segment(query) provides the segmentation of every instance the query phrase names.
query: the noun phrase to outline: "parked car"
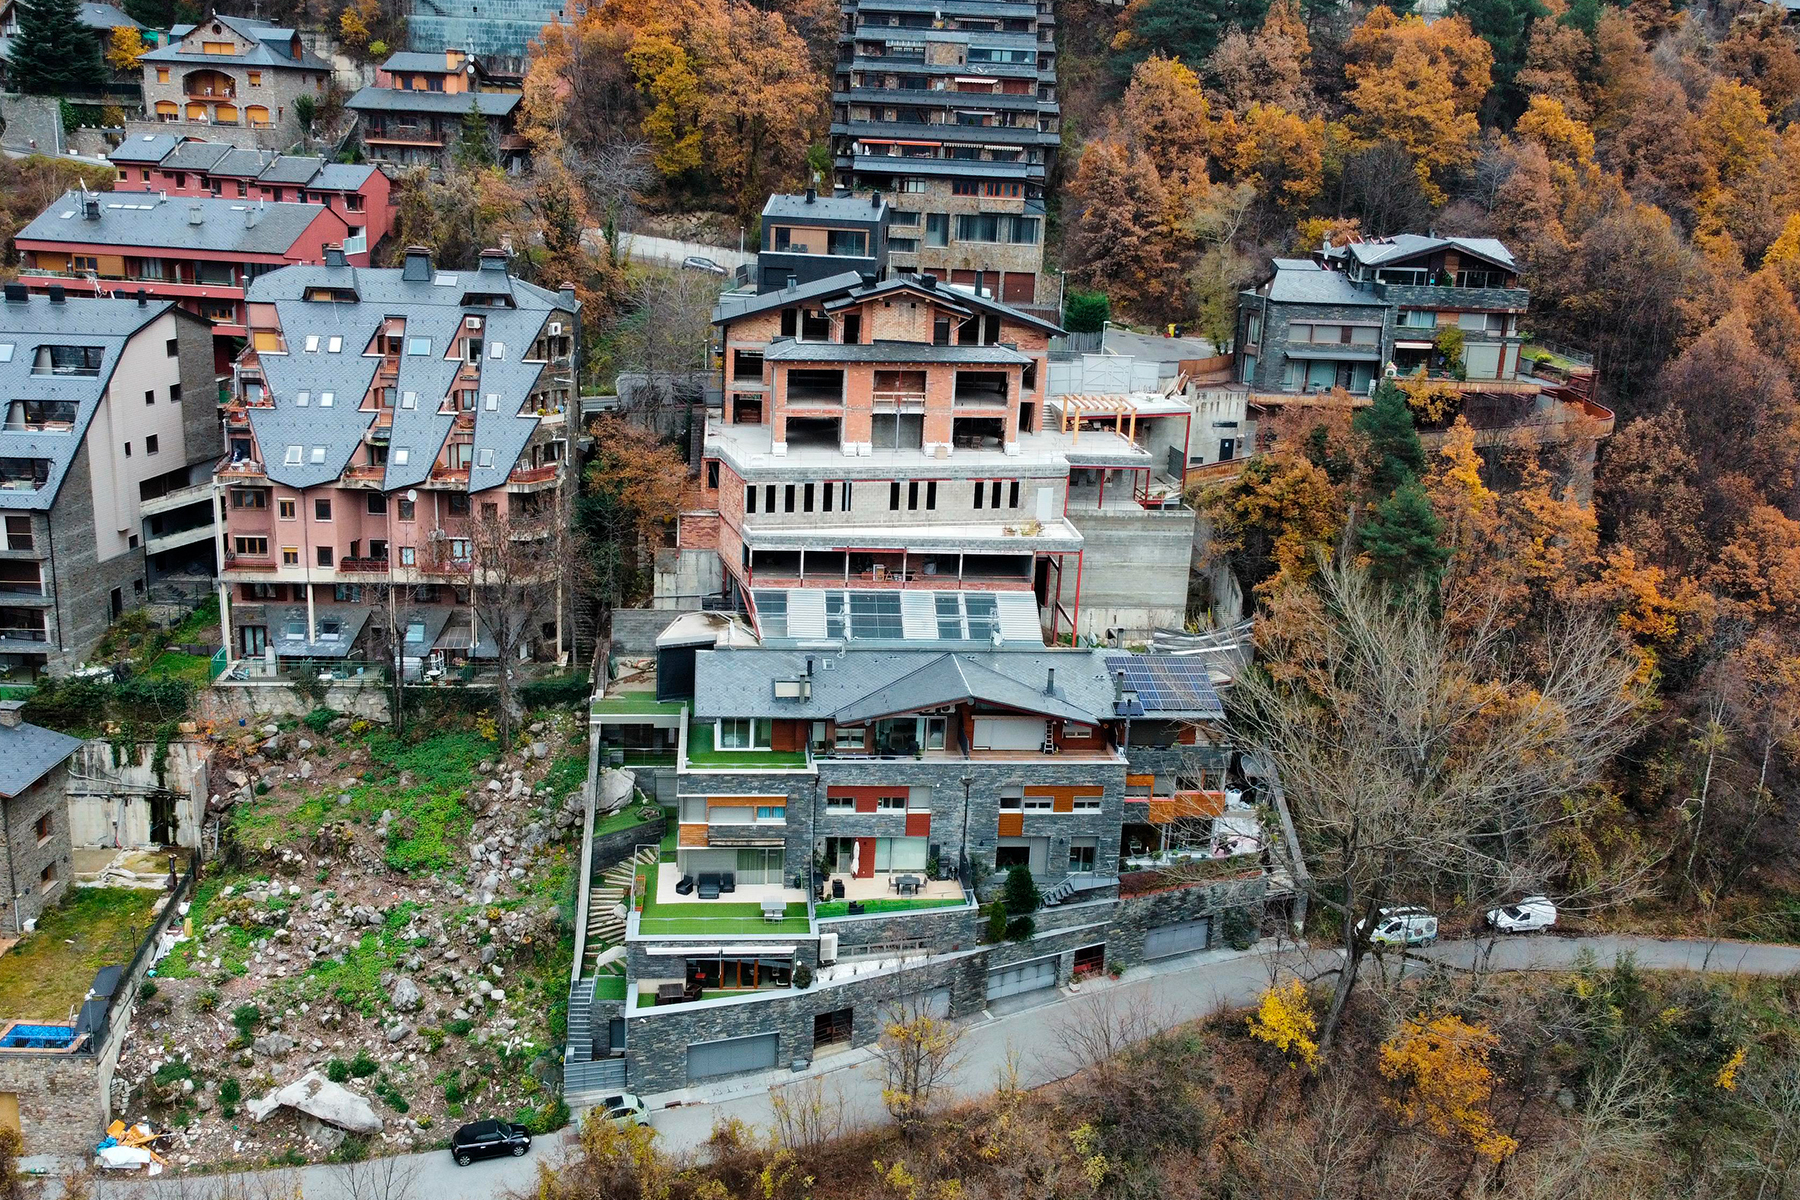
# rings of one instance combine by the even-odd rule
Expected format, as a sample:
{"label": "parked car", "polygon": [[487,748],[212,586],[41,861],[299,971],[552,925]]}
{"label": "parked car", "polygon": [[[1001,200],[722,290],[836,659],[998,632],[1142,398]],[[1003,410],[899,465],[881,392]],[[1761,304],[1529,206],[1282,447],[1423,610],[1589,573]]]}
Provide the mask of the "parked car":
{"label": "parked car", "polygon": [[605,1097],[600,1104],[607,1120],[617,1125],[649,1124],[649,1111],[638,1096],[626,1093]]}
{"label": "parked car", "polygon": [[1369,936],[1371,944],[1378,946],[1420,946],[1433,944],[1438,938],[1438,918],[1422,907],[1407,906],[1381,909],[1375,919],[1375,926]]}
{"label": "parked car", "polygon": [[531,1138],[526,1126],[490,1119],[465,1125],[457,1130],[451,1141],[451,1151],[458,1166],[468,1166],[474,1159],[506,1156],[518,1157],[525,1154],[531,1146]]}
{"label": "parked car", "polygon": [[1552,928],[1557,922],[1557,910],[1553,902],[1543,895],[1526,897],[1515,904],[1490,910],[1485,914],[1488,924],[1500,932],[1511,933],[1532,932]]}
{"label": "parked car", "polygon": [[730,272],[723,266],[710,258],[698,255],[685,257],[682,263],[683,269],[702,271],[719,275],[726,275]]}

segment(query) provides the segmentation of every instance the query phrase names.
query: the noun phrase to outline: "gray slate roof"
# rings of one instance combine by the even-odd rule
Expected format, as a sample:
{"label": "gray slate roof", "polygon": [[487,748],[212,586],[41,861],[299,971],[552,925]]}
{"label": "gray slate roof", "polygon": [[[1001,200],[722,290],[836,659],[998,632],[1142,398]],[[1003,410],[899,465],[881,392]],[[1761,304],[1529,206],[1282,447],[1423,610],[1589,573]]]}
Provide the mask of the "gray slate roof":
{"label": "gray slate roof", "polygon": [[371,87],[361,88],[347,103],[348,108],[359,111],[418,112],[442,115],[465,115],[473,105],[483,116],[504,116],[510,114],[523,99],[519,93],[450,93]]}
{"label": "gray slate roof", "polygon": [[307,181],[307,186],[314,190],[354,192],[360,189],[378,169],[372,165],[360,164],[326,163],[318,171],[316,175]]}
{"label": "gray slate roof", "polygon": [[1369,291],[1358,288],[1340,273],[1325,268],[1309,260],[1277,259],[1273,261],[1276,270],[1268,289],[1268,298],[1271,302],[1368,306],[1386,308],[1386,302]]}
{"label": "gray slate roof", "polygon": [[268,184],[289,184],[302,185],[307,184],[322,170],[323,160],[317,157],[281,155],[268,164],[257,177],[258,182]]}
{"label": "gray slate roof", "polygon": [[9,799],[21,794],[71,756],[81,743],[74,737],[27,723],[22,723],[16,727],[0,726],[0,796]]}
{"label": "gray slate roof", "polygon": [[[364,352],[387,317],[404,317],[407,338],[430,337],[430,354],[401,356],[383,488],[391,492],[426,480],[454,423],[452,387],[461,363],[445,356],[452,336],[468,314],[484,318],[469,491],[476,492],[503,484],[537,426],[538,417],[523,407],[545,364],[523,359],[560,300],[557,294],[498,271],[434,271],[428,280],[407,281],[401,270],[307,265],[287,267],[256,278],[247,290],[248,302],[274,303],[289,353],[259,355],[274,406],[247,409],[270,480],[294,487],[312,486],[337,478],[356,453],[376,413],[359,410],[381,358]],[[356,289],[358,303],[313,302],[301,299],[314,285]],[[472,295],[510,294],[514,308],[470,304]],[[320,350],[308,353],[304,348],[308,333],[320,335]],[[344,338],[339,354],[327,352],[331,335]],[[301,447],[301,464],[288,464],[287,449]],[[331,408],[320,408],[319,395],[334,392]],[[301,390],[310,393],[305,408],[296,403]],[[406,392],[414,392],[414,408],[404,408]],[[396,462],[400,448],[406,450],[406,463]],[[314,462],[315,448],[323,448],[322,461]]]}
{"label": "gray slate roof", "polygon": [[211,169],[210,174],[232,178],[255,179],[279,156],[269,151],[243,148],[234,148]]}
{"label": "gray slate roof", "polygon": [[114,5],[96,2],[96,0],[86,0],[80,6],[78,16],[81,23],[93,29],[105,31],[120,27],[127,27],[141,30],[145,27]]}
{"label": "gray slate roof", "polygon": [[458,69],[448,68],[444,54],[410,51],[402,51],[393,54],[381,64],[382,69],[394,72],[401,71],[427,73],[461,73]]}
{"label": "gray slate roof", "polygon": [[[82,216],[82,194],[73,190],[54,202],[15,236],[21,241],[76,241],[110,247],[187,251],[197,249],[242,254],[285,255],[315,221],[323,219],[341,231],[342,221],[320,205],[282,204],[224,198],[161,197],[151,192],[113,192],[99,195],[101,219],[92,222]],[[198,207],[202,223],[194,226],[189,216]]]}
{"label": "gray slate roof", "polygon": [[[47,459],[51,463],[46,486],[34,491],[0,491],[0,509],[47,511],[53,506],[62,482],[81,445],[117,367],[122,349],[133,334],[174,307],[173,301],[156,301],[141,307],[133,300],[69,296],[62,304],[52,304],[47,296],[33,294],[26,302],[0,302],[0,346],[10,346],[10,357],[0,364],[0,399],[73,401],[79,406],[71,432],[42,432],[0,429],[0,457]],[[38,347],[47,345],[101,346],[104,355],[97,376],[32,374]]]}
{"label": "gray slate roof", "polygon": [[180,142],[161,163],[161,167],[166,170],[211,171],[233,148],[224,143],[193,140]]}
{"label": "gray slate roof", "polygon": [[[696,717],[755,716],[858,721],[966,700],[1095,724],[1112,717],[1114,690],[1102,652],[1087,650],[1030,650],[975,652],[928,650],[849,650],[840,655],[764,649],[721,649],[696,652],[695,713]],[[809,656],[814,661],[810,700],[776,700],[772,681],[804,677]],[[1054,668],[1055,692],[1044,690]]]}
{"label": "gray slate roof", "polygon": [[158,163],[175,149],[179,139],[169,134],[146,134],[128,138],[109,153],[108,157],[113,163],[150,164]]}
{"label": "gray slate roof", "polygon": [[211,55],[182,49],[181,42],[198,27],[189,23],[171,27],[171,43],[142,55],[141,61],[156,64],[264,67],[329,71],[331,65],[303,48],[300,58],[291,57],[290,44],[295,30],[248,17],[230,16],[215,13],[211,19],[230,28],[255,44],[243,55]]}
{"label": "gray slate roof", "polygon": [[713,323],[718,324],[756,313],[775,310],[804,301],[819,301],[831,308],[902,292],[913,292],[962,311],[978,310],[1031,326],[1054,335],[1064,332],[1056,324],[1025,313],[1002,302],[945,285],[926,287],[918,276],[898,276],[866,286],[860,272],[848,271],[790,289],[757,294],[731,293],[722,296],[714,308]]}
{"label": "gray slate roof", "polygon": [[809,204],[803,194],[773,194],[769,198],[762,213],[764,220],[879,222],[890,206],[885,198],[878,205],[872,204],[870,199],[852,196],[834,197],[818,196]]}
{"label": "gray slate roof", "polygon": [[1001,345],[937,345],[925,343],[879,341],[869,344],[853,344],[783,341],[770,345],[764,353],[765,361],[782,361],[866,363],[940,363],[1028,365],[1034,360],[1024,354]]}
{"label": "gray slate roof", "polygon": [[1365,264],[1373,265],[1401,260],[1440,249],[1453,248],[1466,251],[1509,268],[1514,268],[1516,264],[1508,248],[1496,238],[1434,237],[1411,234],[1398,234],[1376,241],[1354,242],[1340,248]]}

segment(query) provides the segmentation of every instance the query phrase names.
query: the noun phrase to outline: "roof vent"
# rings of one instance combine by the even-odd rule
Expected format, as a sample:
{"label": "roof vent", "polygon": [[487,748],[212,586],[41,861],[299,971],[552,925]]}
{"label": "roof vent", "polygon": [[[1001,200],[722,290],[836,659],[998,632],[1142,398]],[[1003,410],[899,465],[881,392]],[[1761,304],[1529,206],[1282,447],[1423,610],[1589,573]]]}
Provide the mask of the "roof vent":
{"label": "roof vent", "polygon": [[202,206],[198,204],[189,206],[188,213],[188,224],[191,226],[201,226],[204,222],[204,210]]}
{"label": "roof vent", "polygon": [[804,197],[804,203],[810,205],[815,203],[817,196],[816,189],[812,187],[808,187],[805,192]]}
{"label": "roof vent", "polygon": [[1050,666],[1047,670],[1046,682],[1044,691],[1046,695],[1055,695],[1055,668]]}
{"label": "roof vent", "polygon": [[146,289],[139,288],[136,293],[137,304],[140,308],[147,307],[148,301],[148,295]]}
{"label": "roof vent", "polygon": [[431,253],[427,246],[407,246],[404,254],[402,280],[410,282],[428,282],[432,276]]}
{"label": "roof vent", "polygon": [[66,292],[63,284],[53,284],[47,288],[49,302],[53,304],[63,304],[66,299]]}
{"label": "roof vent", "polygon": [[97,222],[101,217],[101,204],[98,197],[84,195],[82,204],[84,219]]}
{"label": "roof vent", "polygon": [[798,276],[794,273],[789,273],[786,282],[786,290],[792,291],[797,289],[798,281]]}
{"label": "roof vent", "polygon": [[883,201],[882,193],[877,190],[872,193],[871,203],[871,207],[878,210],[882,207]]}
{"label": "roof vent", "polygon": [[928,274],[922,274],[918,277],[920,286],[928,290],[935,290],[938,281],[936,275]]}
{"label": "roof vent", "polygon": [[4,285],[4,298],[7,303],[28,303],[28,293],[24,284],[15,282],[9,282]]}

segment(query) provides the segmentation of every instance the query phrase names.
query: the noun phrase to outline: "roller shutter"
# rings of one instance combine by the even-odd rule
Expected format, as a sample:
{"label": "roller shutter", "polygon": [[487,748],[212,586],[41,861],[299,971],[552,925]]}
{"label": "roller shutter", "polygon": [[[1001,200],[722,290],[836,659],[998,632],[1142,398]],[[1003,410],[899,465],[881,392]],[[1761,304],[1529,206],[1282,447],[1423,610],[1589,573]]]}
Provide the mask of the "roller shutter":
{"label": "roller shutter", "polygon": [[776,1032],[691,1044],[688,1048],[688,1079],[690,1083],[720,1076],[772,1069],[776,1066],[779,1036]]}
{"label": "roller shutter", "polygon": [[1154,928],[1147,933],[1144,946],[1143,959],[1150,960],[1207,949],[1210,939],[1210,918],[1200,918]]}
{"label": "roller shutter", "polygon": [[987,998],[991,1000],[1054,987],[1057,981],[1057,958],[1051,957],[989,971],[987,986]]}

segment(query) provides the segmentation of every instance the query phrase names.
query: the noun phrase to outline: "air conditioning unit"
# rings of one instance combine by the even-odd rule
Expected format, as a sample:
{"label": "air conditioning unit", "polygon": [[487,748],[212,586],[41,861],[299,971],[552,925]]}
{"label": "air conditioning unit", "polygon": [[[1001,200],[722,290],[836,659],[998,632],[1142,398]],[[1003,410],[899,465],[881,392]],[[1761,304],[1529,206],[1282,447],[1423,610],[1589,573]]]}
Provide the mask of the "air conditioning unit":
{"label": "air conditioning unit", "polygon": [[825,933],[820,935],[819,944],[819,960],[822,966],[837,962],[839,934],[835,933]]}
{"label": "air conditioning unit", "polygon": [[469,316],[465,318],[465,329],[478,330],[482,328],[482,318],[475,316]]}

